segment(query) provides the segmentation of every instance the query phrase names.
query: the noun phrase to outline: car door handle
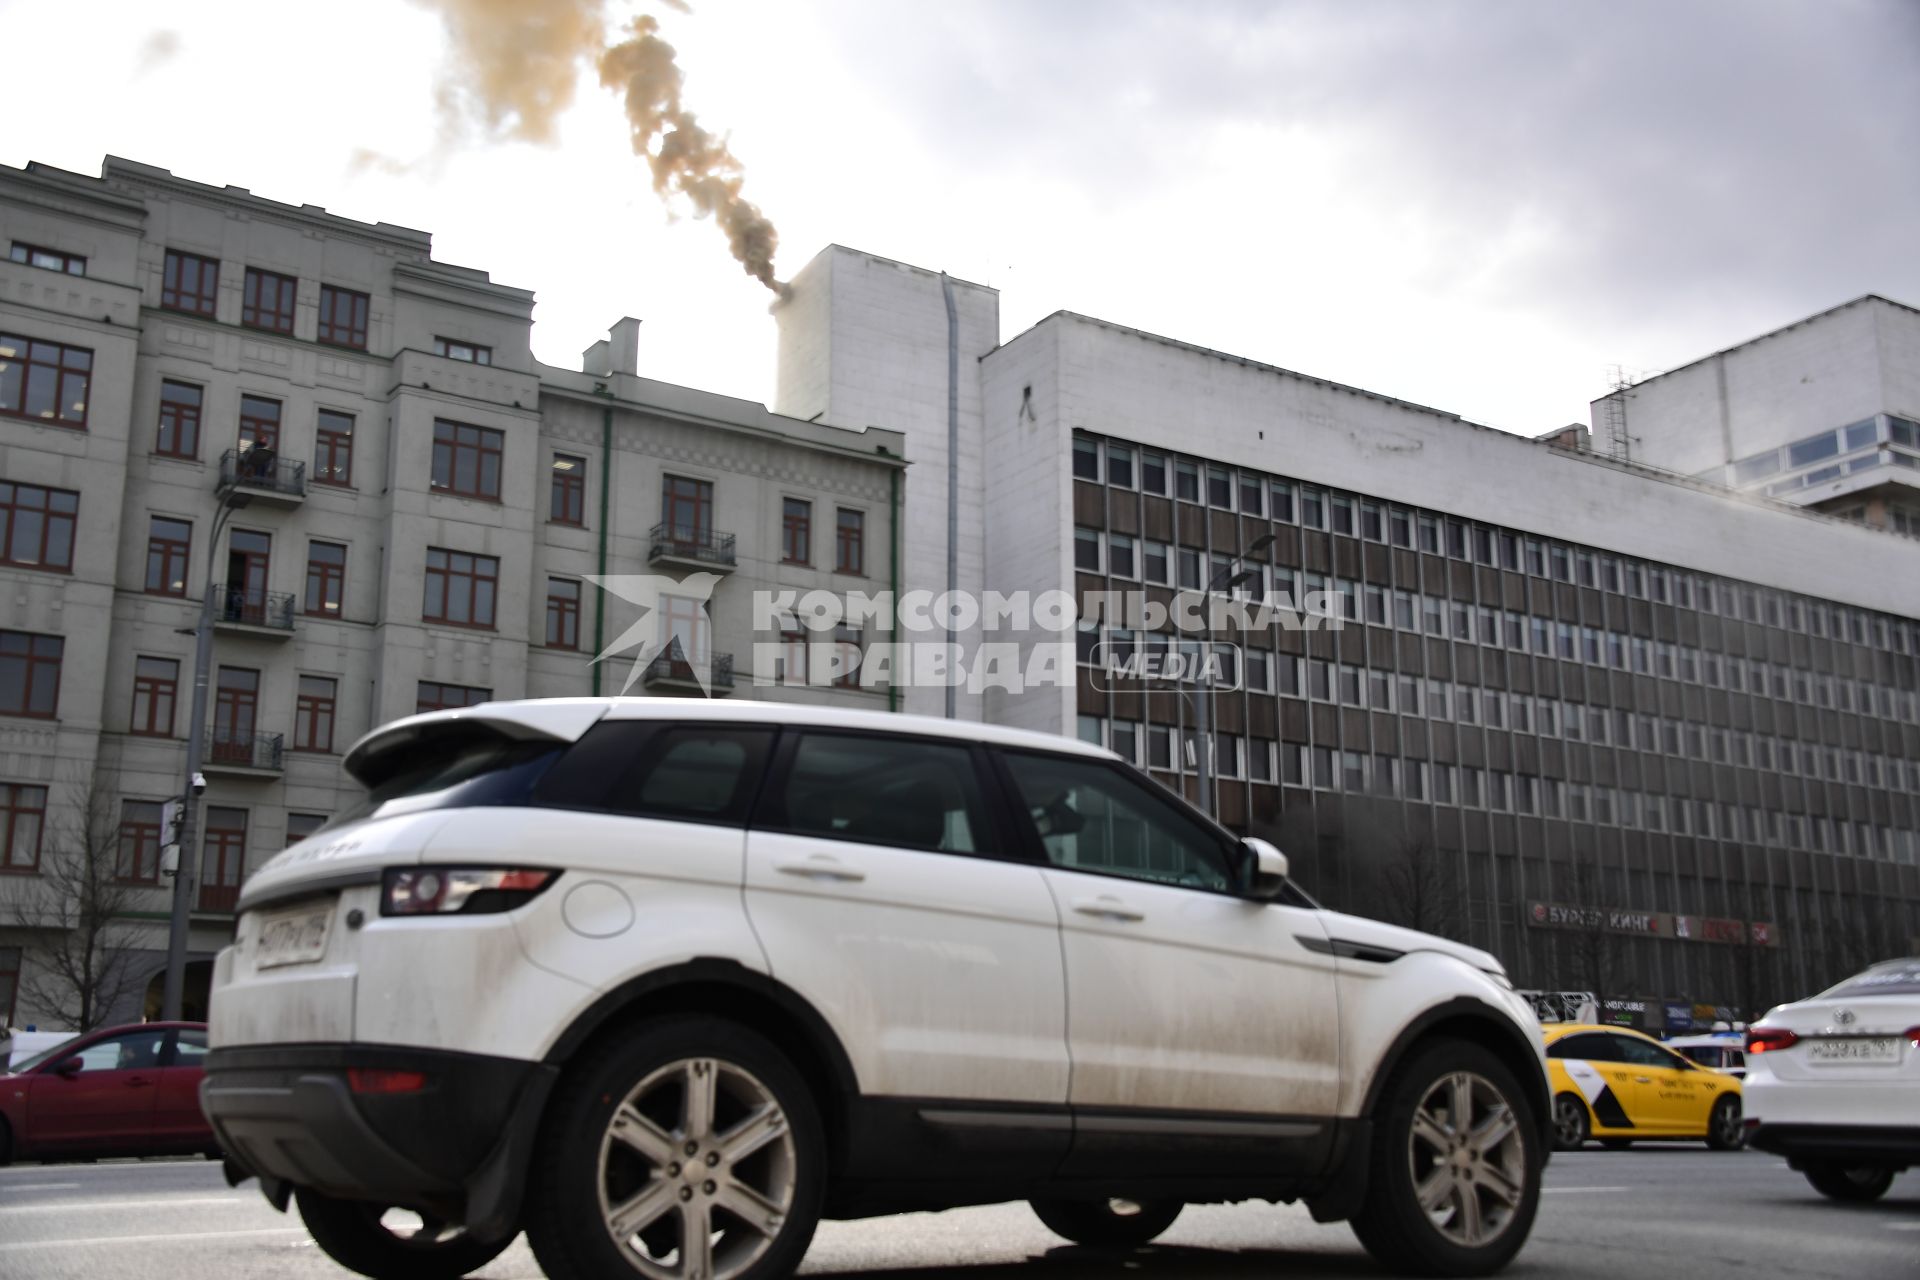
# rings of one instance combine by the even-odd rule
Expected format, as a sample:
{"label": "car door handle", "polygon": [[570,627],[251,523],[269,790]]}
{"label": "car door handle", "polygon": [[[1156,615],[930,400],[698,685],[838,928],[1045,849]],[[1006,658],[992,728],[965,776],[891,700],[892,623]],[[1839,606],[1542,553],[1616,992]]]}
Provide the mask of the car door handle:
{"label": "car door handle", "polygon": [[1635,1082],[1643,1084],[1648,1084],[1652,1083],[1651,1078],[1646,1076],[1635,1076]]}
{"label": "car door handle", "polygon": [[830,855],[817,854],[807,858],[774,863],[775,870],[787,875],[845,882],[862,882],[867,876],[863,871],[843,863]]}
{"label": "car door handle", "polygon": [[124,1081],[127,1088],[151,1086],[154,1082],[152,1078],[144,1076],[133,1076]]}
{"label": "car door handle", "polygon": [[1073,911],[1085,915],[1125,921],[1140,921],[1145,919],[1145,913],[1114,897],[1104,895],[1097,898],[1075,900],[1073,904]]}

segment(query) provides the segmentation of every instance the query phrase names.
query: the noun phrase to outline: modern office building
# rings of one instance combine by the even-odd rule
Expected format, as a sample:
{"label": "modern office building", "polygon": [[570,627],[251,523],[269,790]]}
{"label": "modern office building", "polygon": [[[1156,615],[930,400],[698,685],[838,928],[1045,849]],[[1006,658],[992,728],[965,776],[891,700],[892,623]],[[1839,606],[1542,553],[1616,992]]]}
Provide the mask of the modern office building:
{"label": "modern office building", "polygon": [[1870,295],[1608,394],[1591,406],[1596,447],[1613,454],[1913,537],[1920,537],[1920,323],[1920,310]]}
{"label": "modern office building", "polygon": [[[1449,413],[1062,311],[1001,344],[991,289],[962,287],[959,326],[946,327],[940,276],[835,246],[798,274],[781,322],[779,410],[839,421],[843,404],[907,430],[909,457],[946,449],[946,337],[958,343],[962,540],[979,539],[963,590],[1076,591],[1087,614],[1117,591],[1162,602],[1253,567],[1245,596],[1336,592],[1341,627],[1212,632],[1243,651],[1210,696],[1217,813],[1235,829],[1271,837],[1290,853],[1300,882],[1332,905],[1454,933],[1503,956],[1522,985],[1652,998],[1642,1021],[1672,1024],[1698,1004],[1750,1012],[1920,938],[1920,548],[1908,539],[1592,450],[1578,427],[1537,441],[1477,426]],[[1081,640],[1078,682],[1018,695],[982,694],[986,718],[1100,740],[1199,799],[1193,727],[1203,687],[1112,676],[1106,655],[1177,648],[1186,636],[1144,633],[1109,610]],[[1866,381],[1835,420],[1912,421],[1920,386],[1854,366]],[[1887,326],[1862,339],[1883,368],[1914,368],[1920,334]],[[911,488],[917,523],[935,529],[945,495]]]}
{"label": "modern office building", "polygon": [[[72,868],[98,855],[113,868],[89,891],[103,951],[126,956],[123,979],[94,984],[115,1013],[138,1013],[163,959],[168,891],[161,872],[161,804],[182,791],[200,601],[212,591],[216,629],[208,698],[204,804],[191,950],[202,958],[230,934],[237,889],[248,870],[349,803],[339,753],[372,726],[417,710],[511,697],[620,692],[632,663],[590,660],[654,609],[647,637],[680,641],[637,675],[633,693],[699,693],[698,657],[719,697],[753,682],[751,596],[760,589],[886,585],[893,573],[903,436],[779,417],[760,405],[637,377],[638,321],[622,319],[574,371],[541,365],[529,351],[533,294],[432,258],[430,236],[182,180],[161,169],[110,158],[98,179],[37,165],[0,174],[0,1022],[68,1023],[72,1014],[35,999],[81,934]],[[594,590],[587,575],[654,575],[686,587],[635,600]],[[885,690],[833,686],[758,690],[755,695],[890,705]]]}

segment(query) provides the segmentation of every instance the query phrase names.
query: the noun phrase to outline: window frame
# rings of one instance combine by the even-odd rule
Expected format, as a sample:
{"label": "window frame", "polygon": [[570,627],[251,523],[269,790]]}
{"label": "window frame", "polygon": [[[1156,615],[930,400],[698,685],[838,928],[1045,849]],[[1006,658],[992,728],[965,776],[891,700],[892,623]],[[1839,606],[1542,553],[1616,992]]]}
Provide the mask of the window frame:
{"label": "window frame", "polygon": [[[35,783],[0,781],[0,875],[37,875],[43,850],[50,790],[47,786]],[[15,842],[14,831],[22,815],[33,815],[36,819],[33,838],[32,859],[30,863],[15,863],[12,859]],[[38,808],[24,803],[30,793],[38,792]]]}
{"label": "window frame", "polygon": [[[164,252],[160,308],[164,310],[213,319],[217,311],[221,260],[184,250],[168,248]],[[179,283],[189,262],[195,267],[195,288],[191,291],[183,289]]]}
{"label": "window frame", "polygon": [[[185,598],[190,585],[193,521],[150,512],[143,592],[147,594],[175,598]],[[157,537],[156,521],[184,527],[187,533],[183,541]],[[160,550],[162,569],[160,585],[155,586],[154,561],[157,546]],[[172,566],[179,564],[178,591],[170,586]]]}
{"label": "window frame", "polygon": [[493,349],[489,346],[465,340],[450,339],[440,335],[434,335],[434,355],[456,361],[486,367],[493,367],[492,355]]}
{"label": "window frame", "polygon": [[[20,332],[0,332],[0,344],[17,343],[19,354],[13,358],[24,368],[18,381],[19,399],[17,407],[10,408],[0,398],[0,416],[67,430],[87,431],[91,409],[91,382],[96,352],[92,349],[54,340],[34,338]],[[28,392],[33,383],[35,369],[50,370],[53,381],[52,416],[30,412]],[[79,401],[81,407],[77,416],[67,416],[62,407],[72,401],[67,389],[69,378],[77,378],[80,384]],[[51,360],[37,358],[47,351],[53,352]]]}
{"label": "window frame", "polygon": [[[442,681],[421,679],[416,681],[416,714],[442,710],[455,710],[480,705],[493,699],[493,690],[489,687],[460,685]],[[437,701],[432,705],[426,705],[425,693],[430,689],[443,693],[448,690],[461,690],[465,694],[478,694],[482,696],[458,702]]]}
{"label": "window frame", "polygon": [[[345,582],[349,552],[348,545],[310,537],[308,541],[307,573],[301,611],[304,615],[338,620],[344,618]],[[338,550],[340,554],[337,566],[315,558],[315,548],[326,548]],[[330,612],[324,607],[330,598],[338,607]],[[316,603],[315,586],[320,586],[320,597]],[[320,572],[316,581],[316,567]]]}
{"label": "window frame", "polygon": [[[0,644],[14,637],[23,637],[27,642],[24,653],[16,655],[0,650],[0,665],[16,661],[23,663],[20,705],[18,709],[8,706],[0,706],[0,717],[6,717],[52,721],[58,719],[60,693],[64,666],[64,636],[19,630],[0,630]],[[34,692],[38,668],[51,666],[53,670],[51,702],[42,710],[35,709]],[[50,657],[41,651],[43,641],[52,643],[53,652]],[[0,684],[0,693],[5,692],[5,686]]]}
{"label": "window frame", "polygon": [[[458,420],[435,417],[430,461],[429,490],[434,494],[496,503],[500,503],[504,471],[504,431]],[[462,456],[472,454],[473,490],[458,487]],[[489,458],[493,461],[492,487],[489,492],[487,466]],[[445,482],[440,479],[442,457],[446,459]],[[463,433],[472,433],[472,438],[463,438]]]}
{"label": "window frame", "polygon": [[[773,749],[758,802],[753,807],[748,827],[802,839],[832,841],[898,850],[904,853],[999,862],[1032,862],[1008,810],[1005,796],[987,746],[963,738],[821,725],[792,726],[781,733]],[[985,847],[972,850],[945,850],[794,828],[785,807],[785,795],[804,739],[825,738],[927,746],[962,752],[970,764],[984,822],[974,834],[975,842]]]}
{"label": "window frame", "polygon": [[[155,655],[136,654],[129,724],[129,735],[170,739],[177,737],[174,730],[177,719],[180,670],[180,659]],[[164,679],[152,674],[143,674],[140,668],[142,663],[166,663],[172,667],[172,678]],[[161,717],[160,708],[164,702],[165,716]],[[143,701],[145,713],[142,717]]]}
{"label": "window frame", "polygon": [[[497,631],[501,558],[494,556],[448,548],[429,546],[427,550],[426,567],[423,579],[422,621],[427,624],[459,627],[474,630]],[[456,580],[466,581],[467,621],[448,616],[447,607],[453,599],[453,586]],[[488,599],[487,620],[476,621],[481,583],[489,583],[492,589]],[[441,578],[441,613],[430,613],[428,607],[433,591],[433,579]],[[468,570],[457,570],[453,564],[453,557],[465,557],[473,563]],[[480,572],[483,561],[491,565],[491,574]],[[437,554],[445,559],[438,568],[433,561]]]}
{"label": "window frame", "polygon": [[[157,456],[193,461],[197,461],[205,408],[205,386],[175,379],[162,379],[153,452]],[[170,387],[193,391],[194,399],[190,406],[180,400],[169,400],[168,393]],[[184,435],[188,438],[183,448],[180,437]],[[170,432],[173,437],[172,447],[168,447]]]}
{"label": "window frame", "polygon": [[[367,293],[323,283],[321,288],[316,341],[322,344],[353,350],[366,351],[368,344],[368,325],[370,313],[370,298]],[[344,326],[337,320],[341,300],[348,302],[348,315]]]}
{"label": "window frame", "polygon": [[[354,431],[357,425],[356,415],[333,409],[322,407],[316,410],[315,425],[315,456],[311,477],[312,483],[336,488],[353,489]],[[343,421],[347,424],[344,432],[328,424],[329,418]],[[342,472],[340,478],[331,478],[334,471]],[[344,466],[339,460],[344,455]]]}
{"label": "window frame", "polygon": [[[835,573],[865,577],[865,510],[839,506],[836,510],[835,541]],[[852,524],[848,524],[848,517],[852,517]]]}
{"label": "window frame", "polygon": [[[303,672],[296,676],[296,702],[292,740],[289,750],[322,754],[334,754],[335,731],[337,727],[339,680],[337,676],[308,674]],[[323,695],[317,691],[309,692],[306,687],[309,681],[324,682],[330,689]]]}
{"label": "window frame", "polygon": [[[580,650],[580,627],[583,611],[583,599],[580,579],[548,575],[547,582],[545,635],[545,647],[557,651],[576,652]],[[571,599],[555,593],[556,584],[571,589]],[[560,624],[561,638],[556,640],[555,630],[556,621]]]}
{"label": "window frame", "polygon": [[[298,277],[248,265],[244,268],[242,322],[243,327],[289,336],[293,336],[297,310]],[[270,289],[272,294],[271,303],[265,298]]]}
{"label": "window frame", "polygon": [[[71,574],[78,528],[79,493],[50,486],[0,479],[0,489],[6,492],[0,499],[0,565],[34,571]],[[15,558],[15,534],[20,523],[16,514],[22,510],[39,519],[39,537],[34,559]],[[65,527],[65,561],[48,560],[48,550],[53,541],[56,527]],[[20,499],[23,490],[38,494],[42,500],[40,506],[22,506]],[[57,500],[71,499],[69,511],[56,510]]]}
{"label": "window frame", "polygon": [[811,528],[813,504],[811,500],[782,495],[781,534],[781,563],[806,566],[811,565]]}
{"label": "window frame", "polygon": [[[13,263],[57,272],[61,274],[79,277],[86,277],[87,257],[19,240],[11,240],[8,260]],[[59,260],[59,266],[34,260],[37,255]]]}
{"label": "window frame", "polygon": [[[584,456],[554,452],[549,461],[549,524],[570,527],[584,528],[586,469],[587,461]],[[563,468],[559,465],[563,460],[571,465]]]}

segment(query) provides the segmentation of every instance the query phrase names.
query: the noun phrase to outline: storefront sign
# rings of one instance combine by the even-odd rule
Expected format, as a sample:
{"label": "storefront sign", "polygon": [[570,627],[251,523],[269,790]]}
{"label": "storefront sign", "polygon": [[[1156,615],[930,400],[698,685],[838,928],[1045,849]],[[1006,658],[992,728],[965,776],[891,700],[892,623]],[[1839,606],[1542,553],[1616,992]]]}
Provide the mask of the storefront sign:
{"label": "storefront sign", "polygon": [[1735,919],[1538,902],[1528,904],[1527,919],[1531,926],[1653,937],[1671,937],[1686,941],[1739,945],[1750,939],[1753,945],[1767,947],[1778,946],[1778,932],[1769,922],[1747,922]]}

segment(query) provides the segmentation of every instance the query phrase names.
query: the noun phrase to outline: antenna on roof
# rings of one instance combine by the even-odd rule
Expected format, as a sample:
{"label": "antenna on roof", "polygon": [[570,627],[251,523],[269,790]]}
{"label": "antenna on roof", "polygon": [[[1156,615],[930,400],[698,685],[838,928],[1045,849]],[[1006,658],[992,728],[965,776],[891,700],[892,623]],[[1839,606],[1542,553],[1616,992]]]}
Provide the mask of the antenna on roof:
{"label": "antenna on roof", "polygon": [[1608,372],[1611,391],[1603,400],[1603,419],[1609,456],[1618,461],[1626,462],[1631,460],[1631,446],[1635,439],[1628,431],[1627,402],[1635,380],[1620,364],[1610,365]]}

